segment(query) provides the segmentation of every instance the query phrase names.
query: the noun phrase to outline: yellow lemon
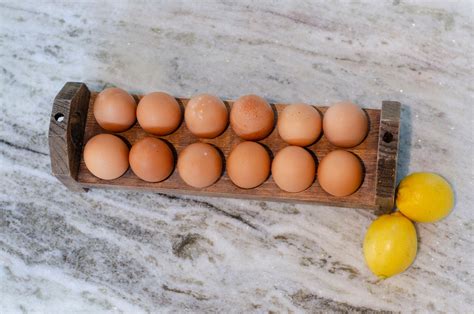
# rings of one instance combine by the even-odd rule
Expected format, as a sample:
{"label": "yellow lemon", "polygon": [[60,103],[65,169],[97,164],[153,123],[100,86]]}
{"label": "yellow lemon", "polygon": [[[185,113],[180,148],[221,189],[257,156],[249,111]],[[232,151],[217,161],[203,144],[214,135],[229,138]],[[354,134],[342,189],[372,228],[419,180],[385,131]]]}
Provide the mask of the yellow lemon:
{"label": "yellow lemon", "polygon": [[434,173],[422,172],[411,174],[403,179],[400,184],[397,193],[396,204],[399,210],[407,217],[416,222],[434,222],[442,219],[450,213],[454,205],[454,194],[452,189],[448,182],[442,177]]}
{"label": "yellow lemon", "polygon": [[367,265],[374,274],[382,278],[386,278],[402,272],[408,268],[414,260],[417,252],[417,237],[415,228],[412,222],[397,211],[396,213],[389,215],[383,215],[371,223],[368,229],[365,236],[363,247],[364,254]]}

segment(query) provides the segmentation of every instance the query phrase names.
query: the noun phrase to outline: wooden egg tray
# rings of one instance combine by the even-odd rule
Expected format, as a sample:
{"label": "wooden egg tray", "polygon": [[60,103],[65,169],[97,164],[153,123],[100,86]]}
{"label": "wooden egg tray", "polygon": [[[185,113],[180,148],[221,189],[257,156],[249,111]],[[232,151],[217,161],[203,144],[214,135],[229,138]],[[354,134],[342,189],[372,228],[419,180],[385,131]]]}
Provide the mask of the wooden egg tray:
{"label": "wooden egg tray", "polygon": [[[102,129],[97,123],[93,115],[94,102],[98,93],[90,91],[84,83],[67,82],[54,100],[49,129],[49,139],[52,173],[72,191],[84,191],[90,188],[114,188],[153,191],[163,193],[252,199],[270,201],[283,201],[299,203],[303,202],[346,207],[365,208],[372,210],[379,214],[391,211],[394,204],[396,171],[399,137],[400,103],[392,101],[382,101],[382,110],[374,109],[364,109],[368,116],[370,125],[369,134],[361,144],[348,150],[356,154],[363,161],[365,176],[362,185],[354,194],[344,197],[335,197],[322,190],[316,179],[307,190],[297,193],[285,192],[276,185],[271,176],[260,186],[252,189],[241,189],[233,184],[225,172],[215,184],[203,189],[192,188],[183,182],[175,169],[171,176],[163,182],[152,183],[141,180],[130,169],[122,176],[114,180],[106,181],[93,176],[86,167],[83,158],[83,146],[93,136],[100,133],[111,133]],[[226,159],[232,148],[242,140],[235,134],[230,126],[219,137],[212,139],[200,139],[190,133],[183,122],[175,133],[160,137],[172,144],[178,154],[189,144],[199,141],[210,143],[220,149]],[[324,135],[316,142],[307,148],[320,160],[331,151],[339,148],[329,143]],[[287,145],[279,136],[276,127],[269,136],[259,142],[268,147],[273,155]],[[131,144],[148,135],[136,122],[129,130],[116,134]],[[285,108],[286,104],[271,104],[278,114]],[[178,102],[185,107],[189,99],[177,98]],[[323,114],[327,107],[317,107]],[[225,101],[231,109],[233,101]],[[137,102],[142,96],[134,95]]]}

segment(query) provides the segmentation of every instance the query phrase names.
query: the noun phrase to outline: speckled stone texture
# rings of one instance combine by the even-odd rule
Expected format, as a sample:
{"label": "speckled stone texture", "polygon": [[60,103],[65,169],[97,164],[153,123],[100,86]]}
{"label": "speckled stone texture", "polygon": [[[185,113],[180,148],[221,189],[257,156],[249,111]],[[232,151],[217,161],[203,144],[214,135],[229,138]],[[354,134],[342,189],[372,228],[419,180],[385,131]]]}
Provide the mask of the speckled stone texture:
{"label": "speckled stone texture", "polygon": [[[0,313],[43,313],[252,312],[390,311],[468,313],[474,308],[473,215],[473,6],[471,1],[368,1],[363,3],[298,1],[117,1],[104,2],[0,1]],[[398,100],[403,104],[398,179],[410,172],[427,170],[440,173],[452,183],[456,192],[456,209],[447,219],[435,224],[417,224],[420,239],[417,260],[406,273],[379,282],[365,266],[361,249],[365,230],[375,216],[364,210],[264,202],[188,197],[172,197],[155,193],[92,190],[82,195],[69,192],[50,173],[47,133],[52,100],[66,81],[85,81],[95,91],[112,84],[140,94],[161,89],[180,97],[206,91],[228,99],[256,92],[271,101],[325,104],[348,98],[365,107],[380,108],[382,100]]]}

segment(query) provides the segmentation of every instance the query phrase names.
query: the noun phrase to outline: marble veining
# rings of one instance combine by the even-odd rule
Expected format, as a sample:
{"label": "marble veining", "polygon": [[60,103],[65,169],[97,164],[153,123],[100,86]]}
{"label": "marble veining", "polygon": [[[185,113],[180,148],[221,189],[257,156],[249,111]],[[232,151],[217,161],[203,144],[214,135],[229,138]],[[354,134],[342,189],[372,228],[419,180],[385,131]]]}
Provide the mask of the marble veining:
{"label": "marble veining", "polygon": [[[271,312],[445,312],[468,313],[474,308],[473,246],[473,72],[473,6],[471,1],[367,1],[363,2],[265,1],[120,1],[101,2],[37,1],[0,1],[0,313],[32,313]],[[139,94],[161,89],[177,96],[190,96],[198,92],[207,92],[233,99],[245,93],[258,93],[271,101],[325,104],[348,98],[366,107],[379,108],[382,100],[398,100],[403,104],[398,179],[413,171],[433,170],[445,176],[456,189],[456,209],[447,219],[436,224],[418,224],[419,252],[413,267],[399,276],[379,282],[365,266],[361,247],[365,230],[375,216],[364,210],[321,206],[195,197],[174,197],[163,194],[105,190],[93,190],[83,194],[70,193],[51,175],[47,135],[52,99],[66,81],[82,81],[95,90],[114,85]]]}

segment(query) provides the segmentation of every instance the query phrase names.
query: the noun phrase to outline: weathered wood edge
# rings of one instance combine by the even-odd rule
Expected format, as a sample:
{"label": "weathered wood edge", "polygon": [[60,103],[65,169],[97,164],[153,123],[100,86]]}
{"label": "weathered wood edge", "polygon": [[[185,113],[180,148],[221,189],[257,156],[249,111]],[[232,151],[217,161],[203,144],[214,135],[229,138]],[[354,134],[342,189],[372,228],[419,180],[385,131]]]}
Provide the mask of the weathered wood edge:
{"label": "weathered wood edge", "polygon": [[401,108],[400,102],[392,101],[383,101],[381,112],[377,159],[376,182],[376,198],[375,202],[378,208],[375,214],[381,214],[388,213],[393,210],[395,198],[397,159],[399,144],[400,112]]}
{"label": "weathered wood edge", "polygon": [[353,208],[370,210],[372,212],[376,212],[378,209],[375,204],[365,204],[361,203],[357,204],[353,204],[342,201],[333,200],[329,201],[314,201],[306,199],[277,198],[270,196],[263,196],[250,193],[242,194],[235,194],[227,192],[223,192],[207,191],[194,189],[173,189],[159,188],[159,189],[147,186],[129,186],[123,187],[119,185],[110,184],[106,182],[94,183],[88,183],[80,182],[83,188],[88,189],[128,190],[129,191],[150,192],[159,194],[163,194],[171,196],[194,196],[201,197],[222,198],[226,199],[263,201],[295,204],[304,204],[321,205],[335,207]]}
{"label": "weathered wood edge", "polygon": [[76,181],[78,174],[82,151],[84,131],[89,103],[90,96],[90,92],[85,83],[75,82],[67,82],[55,98],[50,119],[49,134],[49,143],[52,174],[66,186],[69,190],[79,192],[85,189]]}

